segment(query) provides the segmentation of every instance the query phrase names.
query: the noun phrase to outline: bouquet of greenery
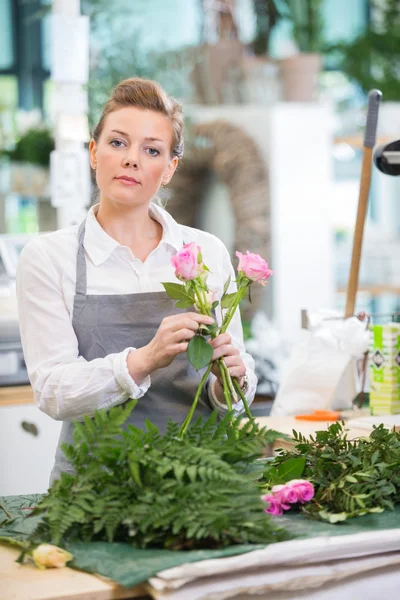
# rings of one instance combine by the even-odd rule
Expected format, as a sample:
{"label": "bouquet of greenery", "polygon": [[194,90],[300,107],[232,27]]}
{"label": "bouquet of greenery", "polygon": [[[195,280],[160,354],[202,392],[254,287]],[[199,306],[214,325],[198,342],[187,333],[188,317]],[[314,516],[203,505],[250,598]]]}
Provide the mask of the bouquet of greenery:
{"label": "bouquet of greenery", "polygon": [[279,514],[289,508],[292,501],[288,493],[293,494],[293,486],[296,490],[300,509],[304,513],[314,518],[334,523],[369,513],[379,513],[386,509],[393,509],[395,504],[400,502],[400,432],[386,430],[383,425],[375,428],[369,437],[349,440],[343,424],[336,422],[324,431],[319,431],[309,439],[294,431],[296,445],[293,451],[280,450],[279,455],[265,467],[264,478],[264,490],[271,493],[263,499],[269,503],[268,513]]}
{"label": "bouquet of greenery", "polygon": [[[192,406],[179,432],[184,435],[191,421],[202,390],[213,366],[212,357],[214,348],[207,342],[207,337],[214,338],[218,335],[225,333],[241,301],[249,294],[250,299],[251,285],[255,282],[265,286],[273,271],[269,269],[268,264],[261,256],[248,252],[244,255],[239,252],[235,252],[240,261],[237,268],[236,291],[227,293],[231,282],[231,277],[225,282],[221,302],[214,300],[214,296],[207,284],[209,269],[203,262],[201,249],[196,243],[192,242],[185,245],[171,260],[174,267],[176,276],[184,284],[168,283],[163,283],[165,289],[169,296],[177,300],[176,306],[180,308],[188,308],[193,306],[202,314],[211,316],[219,304],[223,316],[219,328],[215,322],[209,326],[202,325],[198,333],[190,340],[187,351],[188,359],[197,370],[207,367],[196,392]],[[236,378],[232,379],[223,359],[218,359],[218,364],[222,379],[224,395],[228,410],[232,412],[232,396],[235,400],[238,396],[242,399],[247,417],[253,418],[246,399]]]}
{"label": "bouquet of greenery", "polygon": [[[262,258],[249,252],[245,255],[238,253],[239,261],[236,291],[228,293],[230,278],[225,283],[220,305],[222,312],[221,326],[214,324],[201,330],[191,341],[187,351],[190,362],[198,369],[207,367],[187,417],[181,427],[170,420],[165,436],[148,420],[144,431],[129,425],[126,429],[122,427],[136,402],[96,412],[93,419],[88,417],[74,425],[74,445],[63,444],[62,450],[74,471],[62,474],[31,514],[42,517],[25,550],[40,567],[58,566],[72,557],[52,544],[67,546],[70,541],[123,541],[143,548],[152,547],[178,549],[214,548],[235,544],[278,542],[291,536],[265,514],[265,507],[257,480],[262,476],[263,462],[256,460],[264,456],[266,447],[283,434],[259,427],[252,417],[245,398],[237,381],[231,377],[223,359],[219,361],[228,412],[218,423],[216,412],[207,420],[200,419],[190,424],[202,389],[211,370],[213,349],[207,339],[226,331],[241,300],[249,293],[253,281],[265,285],[272,272]],[[164,287],[180,308],[194,307],[209,317],[218,305],[207,285],[208,269],[203,262],[200,248],[193,243],[185,245],[172,259],[176,275],[183,283],[165,283]],[[233,415],[231,395],[237,394],[242,398],[249,419],[245,422]]]}

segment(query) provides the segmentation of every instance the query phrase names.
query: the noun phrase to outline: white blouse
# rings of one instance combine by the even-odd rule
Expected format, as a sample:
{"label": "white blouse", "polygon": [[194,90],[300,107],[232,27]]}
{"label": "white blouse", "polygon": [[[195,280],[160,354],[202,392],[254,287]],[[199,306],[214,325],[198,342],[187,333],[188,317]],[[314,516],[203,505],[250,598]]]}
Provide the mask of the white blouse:
{"label": "white blouse", "polygon": [[[72,324],[72,317],[76,278],[76,260],[78,248],[78,225],[34,237],[23,249],[18,266],[16,284],[20,331],[24,355],[37,406],[55,420],[79,420],[85,415],[92,416],[95,410],[121,404],[129,398],[141,398],[151,386],[151,375],[138,386],[129,374],[126,360],[129,352],[136,351],[133,347],[89,361],[79,355],[78,342]],[[149,214],[163,226],[163,235],[160,243],[143,262],[134,255],[129,247],[121,245],[104,231],[96,219],[98,205],[92,206],[87,215],[84,242],[87,267],[87,294],[125,294],[165,291],[161,282],[177,282],[170,259],[183,244],[194,241],[201,247],[204,262],[211,271],[207,282],[219,301],[228,275],[236,279],[227,249],[218,238],[208,233],[179,224],[161,207],[151,202]],[[257,384],[252,357],[245,352],[240,314],[237,310],[228,330],[246,365],[249,384],[246,396],[249,403],[253,400]],[[228,409],[214,397],[211,384],[208,389],[211,404],[221,414]],[[239,401],[234,405],[235,413],[244,412],[243,402]],[[231,283],[229,292],[235,291],[237,284]],[[222,318],[217,307],[217,322]]]}

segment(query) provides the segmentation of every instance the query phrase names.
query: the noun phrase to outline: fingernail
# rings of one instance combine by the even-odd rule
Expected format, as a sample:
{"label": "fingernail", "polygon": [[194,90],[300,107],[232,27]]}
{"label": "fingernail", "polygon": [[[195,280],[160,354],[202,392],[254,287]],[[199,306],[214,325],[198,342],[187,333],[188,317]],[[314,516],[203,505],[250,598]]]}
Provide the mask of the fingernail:
{"label": "fingernail", "polygon": [[208,323],[210,323],[210,324],[214,323],[214,319],[210,317],[207,318]]}

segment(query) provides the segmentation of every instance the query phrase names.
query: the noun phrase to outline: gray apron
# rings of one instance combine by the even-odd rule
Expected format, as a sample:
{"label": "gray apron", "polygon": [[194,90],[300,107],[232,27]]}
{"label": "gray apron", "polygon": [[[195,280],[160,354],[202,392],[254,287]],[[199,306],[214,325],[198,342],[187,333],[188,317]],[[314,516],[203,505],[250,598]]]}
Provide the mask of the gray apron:
{"label": "gray apron", "polygon": [[[87,273],[84,244],[85,220],[78,230],[78,246],[76,280],[76,292],[74,299],[72,325],[78,340],[79,354],[89,361],[114,353],[118,353],[131,346],[138,348],[148,344],[155,334],[164,317],[184,312],[175,307],[176,300],[171,299],[165,292],[154,292],[114,295],[87,295]],[[198,372],[191,366],[185,353],[177,356],[169,366],[151,373],[151,386],[147,392],[138,402],[124,426],[131,424],[140,428],[144,427],[145,419],[149,419],[164,432],[169,419],[182,424],[189,410],[204,370]],[[73,443],[73,422],[63,422],[50,481],[50,486],[63,470],[72,472],[72,468],[65,458],[60,446],[64,442]],[[212,410],[205,386],[197,407],[194,417],[210,414]]]}

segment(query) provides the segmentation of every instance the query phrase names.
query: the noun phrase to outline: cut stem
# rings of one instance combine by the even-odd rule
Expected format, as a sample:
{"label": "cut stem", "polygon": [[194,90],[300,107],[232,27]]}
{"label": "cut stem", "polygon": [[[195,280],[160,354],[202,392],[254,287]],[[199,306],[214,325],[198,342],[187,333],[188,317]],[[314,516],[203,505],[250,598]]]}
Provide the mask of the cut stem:
{"label": "cut stem", "polygon": [[228,411],[231,412],[232,410],[232,404],[231,395],[227,378],[226,371],[225,372],[226,367],[222,360],[220,359],[217,361],[219,366],[222,378],[223,384],[223,389],[226,405],[227,403]]}
{"label": "cut stem", "polygon": [[247,400],[240,387],[238,380],[235,378],[233,378],[233,383],[236,388],[236,389],[240,396],[244,406],[246,414],[250,420],[254,420],[254,417],[251,412],[248,405]]}
{"label": "cut stem", "polygon": [[203,376],[197,389],[195,397],[189,412],[185,420],[181,426],[179,433],[179,437],[183,438],[190,424],[203,388],[207,380],[209,374],[211,370],[213,364],[211,361],[208,367]]}

